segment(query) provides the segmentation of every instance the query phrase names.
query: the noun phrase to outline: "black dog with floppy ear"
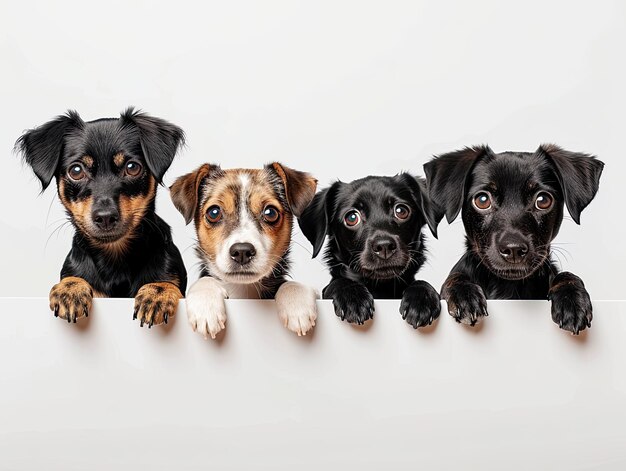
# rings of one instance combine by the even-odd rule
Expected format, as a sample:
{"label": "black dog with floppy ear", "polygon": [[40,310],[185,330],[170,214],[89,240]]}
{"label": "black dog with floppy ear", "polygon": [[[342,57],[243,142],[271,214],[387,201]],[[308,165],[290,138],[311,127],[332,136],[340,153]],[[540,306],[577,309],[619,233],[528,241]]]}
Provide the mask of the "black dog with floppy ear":
{"label": "black dog with floppy ear", "polygon": [[416,281],[414,277],[425,261],[424,237],[421,231],[426,223],[436,237],[435,212],[430,203],[423,181],[403,172],[393,177],[368,177],[348,183],[337,182],[318,193],[299,219],[300,228],[313,247],[313,258],[318,255],[328,235],[328,242],[325,258],[333,280],[323,289],[323,298],[333,299],[336,314],[343,320],[353,323],[362,324],[373,316],[375,298],[402,299],[400,310],[404,319],[415,328],[430,324],[438,317],[440,310],[439,296],[435,289],[425,281]]}
{"label": "black dog with floppy ear", "polygon": [[507,152],[496,154],[487,146],[467,148],[436,157],[424,166],[430,195],[434,205],[437,221],[446,216],[451,223],[461,211],[467,237],[467,251],[452,270],[442,289],[441,296],[447,301],[450,314],[459,322],[474,325],[487,315],[486,299],[552,299],[552,318],[561,327],[576,334],[592,324],[592,308],[589,296],[580,278],[568,272],[559,272],[550,255],[550,244],[560,229],[565,204],[575,223],[580,224],[580,212],[595,198],[604,164],[591,155],[566,151],[554,145],[543,145],[534,153]]}
{"label": "black dog with floppy ear", "polygon": [[16,142],[16,150],[22,154],[24,160],[33,170],[40,182],[43,191],[48,187],[58,168],[65,144],[65,138],[74,130],[82,130],[85,123],[76,111],[71,110],[64,114],[43,125],[24,133]]}
{"label": "black dog with floppy ear", "polygon": [[16,147],[40,181],[44,191],[56,177],[58,195],[75,230],[72,247],[61,270],[61,281],[50,291],[50,307],[56,316],[71,322],[88,315],[94,297],[135,297],[134,317],[147,326],[164,323],[175,313],[178,302],[186,288],[186,273],[182,258],[172,239],[169,226],[155,214],[155,200],[157,186],[184,141],[182,129],[162,119],[149,116],[129,108],[118,118],[106,118],[84,122],[75,110],[26,132],[17,140]]}

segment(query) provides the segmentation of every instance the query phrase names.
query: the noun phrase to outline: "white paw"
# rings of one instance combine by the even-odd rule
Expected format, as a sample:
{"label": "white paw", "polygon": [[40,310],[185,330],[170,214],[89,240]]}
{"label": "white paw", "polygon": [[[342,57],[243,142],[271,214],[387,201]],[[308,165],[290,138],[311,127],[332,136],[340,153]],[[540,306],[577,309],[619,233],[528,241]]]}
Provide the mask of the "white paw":
{"label": "white paw", "polygon": [[275,296],[277,307],[278,315],[284,326],[301,336],[306,334],[315,324],[317,316],[317,310],[316,301],[319,297],[318,293],[313,289],[307,286],[291,281],[281,285]]}
{"label": "white paw", "polygon": [[189,289],[186,298],[186,307],[188,319],[193,330],[201,334],[206,340],[210,335],[214,340],[217,334],[225,328],[226,318],[226,313],[224,301],[229,295],[220,282],[213,278],[209,277],[202,277]]}

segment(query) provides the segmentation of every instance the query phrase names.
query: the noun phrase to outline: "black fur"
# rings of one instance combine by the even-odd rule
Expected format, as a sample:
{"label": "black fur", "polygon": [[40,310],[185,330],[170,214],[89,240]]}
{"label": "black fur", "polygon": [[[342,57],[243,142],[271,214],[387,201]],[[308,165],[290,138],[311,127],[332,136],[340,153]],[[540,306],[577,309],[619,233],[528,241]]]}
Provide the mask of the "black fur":
{"label": "black fur", "polygon": [[[425,261],[424,237],[421,230],[426,223],[436,236],[436,223],[423,181],[404,173],[393,177],[377,177],[371,176],[348,183],[338,182],[318,193],[299,219],[299,224],[304,234],[313,246],[313,258],[319,254],[327,235],[329,240],[324,257],[333,279],[323,290],[323,298],[333,299],[336,314],[343,320],[353,323],[362,324],[373,317],[374,307],[374,298],[393,299],[402,299],[400,310],[407,322],[416,328],[430,324],[439,316],[440,308],[439,294],[426,282],[415,280],[415,275]],[[344,216],[353,209],[361,213],[361,222],[351,229],[344,222]],[[393,214],[397,204],[406,205],[410,210],[410,216],[404,220],[399,219]],[[376,250],[379,242],[389,243],[396,248]]]}
{"label": "black fur", "polygon": [[[182,258],[172,239],[170,228],[155,212],[156,185],[162,178],[184,140],[184,135],[181,129],[161,119],[152,117],[129,108],[118,119],[110,118],[84,122],[74,110],[24,134],[16,142],[16,147],[39,179],[44,191],[55,177],[59,196],[76,231],[71,249],[61,270],[61,278],[78,277],[86,281],[97,294],[112,297],[134,297],[144,284],[159,282],[174,283],[184,294],[187,280]],[[78,165],[83,171],[79,180],[70,177],[71,169]],[[126,171],[131,162],[141,171],[136,175],[129,175]],[[102,215],[108,216],[107,222],[102,222]]]}
{"label": "black fur", "polygon": [[[437,223],[445,216],[450,223],[461,213],[466,232],[467,251],[454,267],[442,288],[441,297],[447,300],[450,314],[459,322],[473,325],[487,314],[486,299],[552,299],[552,318],[563,328],[576,334],[592,324],[592,308],[589,296],[581,279],[567,271],[559,274],[550,254],[550,244],[558,233],[563,217],[564,203],[575,222],[580,223],[580,213],[596,195],[604,163],[589,155],[569,152],[553,145],[544,145],[533,153],[507,152],[496,154],[487,146],[468,148],[436,157],[424,166]],[[487,198],[492,206],[480,209],[482,202],[478,198]],[[544,208],[537,207],[540,201],[552,201],[551,206]]]}

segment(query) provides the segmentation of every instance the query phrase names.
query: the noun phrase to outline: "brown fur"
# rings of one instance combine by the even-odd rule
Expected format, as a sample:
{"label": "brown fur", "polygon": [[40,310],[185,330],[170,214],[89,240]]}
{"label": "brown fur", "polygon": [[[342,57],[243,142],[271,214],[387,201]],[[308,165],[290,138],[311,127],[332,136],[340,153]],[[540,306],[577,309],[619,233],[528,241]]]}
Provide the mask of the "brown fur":
{"label": "brown fur", "polygon": [[72,218],[82,233],[86,234],[88,233],[87,228],[89,224],[92,207],[92,198],[82,199],[84,200],[71,201],[65,198],[65,180],[61,178],[59,181],[58,192],[59,197],[63,205],[72,216]]}
{"label": "brown fur", "polygon": [[134,231],[142,220],[150,204],[156,195],[156,181],[153,176],[149,176],[149,191],[144,195],[129,197],[124,194],[120,195],[119,207],[120,215],[124,224],[128,224],[128,231],[126,236],[113,242],[105,242],[89,238],[90,231],[87,229],[91,221],[92,197],[80,200],[72,201],[65,198],[65,179],[59,181],[58,193],[62,203],[67,210],[71,213],[72,218],[83,234],[89,241],[91,245],[105,251],[114,257],[120,257],[124,255],[131,239],[134,237]]}
{"label": "brown fur", "polygon": [[84,279],[76,277],[65,277],[51,289],[49,297],[50,303],[50,309],[54,311],[55,315],[70,322],[76,322],[76,318],[86,317],[90,311],[94,294],[92,287]]}
{"label": "brown fur", "polygon": [[94,164],[94,160],[93,157],[86,155],[81,158],[82,163],[86,165],[87,167],[92,168]]}
{"label": "brown fur", "polygon": [[114,155],[113,160],[114,164],[118,167],[120,167],[124,164],[125,160],[125,157],[123,153],[116,153],[118,154]]}
{"label": "brown fur", "polygon": [[135,310],[134,317],[139,319],[142,327],[146,323],[150,327],[155,324],[168,323],[168,320],[175,315],[179,300],[183,298],[181,291],[174,283],[168,282],[148,283],[140,288],[135,298]]}

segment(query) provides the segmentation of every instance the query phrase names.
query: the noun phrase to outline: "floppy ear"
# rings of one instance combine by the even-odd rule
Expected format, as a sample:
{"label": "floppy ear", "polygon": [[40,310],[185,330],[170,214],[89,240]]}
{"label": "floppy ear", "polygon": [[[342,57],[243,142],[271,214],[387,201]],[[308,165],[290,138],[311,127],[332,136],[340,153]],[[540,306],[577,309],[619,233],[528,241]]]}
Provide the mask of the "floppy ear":
{"label": "floppy ear", "polygon": [[306,208],[298,219],[299,226],[305,236],[313,246],[313,253],[312,258],[315,258],[319,253],[324,243],[325,238],[328,232],[329,223],[332,219],[335,209],[335,201],[337,192],[342,182],[335,182],[332,186],[317,193],[310,204]]}
{"label": "floppy ear", "polygon": [[564,194],[565,203],[572,218],[576,223],[580,225],[580,214],[594,198],[599,188],[599,181],[605,164],[590,154],[570,152],[552,144],[540,145],[537,153],[543,155],[555,165],[556,174]]}
{"label": "floppy ear", "polygon": [[177,152],[184,144],[185,137],[182,129],[160,118],[153,117],[139,111],[135,110],[131,107],[122,113],[121,118],[124,125],[132,125],[136,126],[139,132],[141,148],[148,167],[158,183],[161,183],[163,176],[171,164]]}
{"label": "floppy ear", "polygon": [[266,165],[266,169],[270,169],[276,172],[281,179],[285,188],[286,196],[292,212],[296,217],[300,217],[305,208],[307,207],[315,195],[317,184],[317,180],[308,173],[303,172],[292,169],[277,162]]}
{"label": "floppy ear", "polygon": [[218,165],[204,164],[192,172],[177,178],[174,183],[170,186],[170,196],[175,206],[183,216],[187,225],[193,220],[198,208],[199,191],[203,179],[208,176],[213,172],[221,170]]}
{"label": "floppy ear", "polygon": [[65,136],[73,128],[81,129],[84,123],[76,111],[69,110],[66,115],[62,115],[47,123],[24,133],[16,142],[15,149],[22,155],[25,162],[30,165],[41,184],[43,191],[48,187],[57,170],[64,147]]}
{"label": "floppy ear", "polygon": [[421,178],[413,176],[404,172],[398,175],[398,177],[411,191],[414,201],[421,209],[431,232],[436,239],[437,237],[437,230],[438,222],[436,219],[434,209],[427,192],[425,180]]}
{"label": "floppy ear", "polygon": [[488,146],[473,146],[438,156],[424,165],[424,169],[427,181],[428,194],[433,206],[434,217],[437,224],[445,216],[449,224],[456,219],[463,205],[466,189],[467,178],[473,166],[482,156],[493,153]]}

